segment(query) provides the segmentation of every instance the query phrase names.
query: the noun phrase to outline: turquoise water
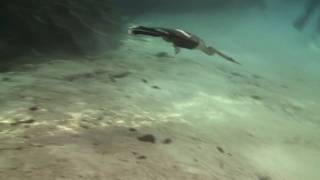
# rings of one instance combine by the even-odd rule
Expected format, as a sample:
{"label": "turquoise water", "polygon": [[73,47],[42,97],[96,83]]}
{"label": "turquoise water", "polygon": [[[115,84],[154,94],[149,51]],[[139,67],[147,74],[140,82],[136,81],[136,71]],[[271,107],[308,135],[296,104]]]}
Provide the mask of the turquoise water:
{"label": "turquoise water", "polygon": [[[146,25],[149,26],[179,28],[192,32],[203,38],[206,42],[223,51],[226,51],[244,64],[243,71],[248,70],[252,72],[259,72],[275,80],[284,80],[284,83],[300,86],[297,82],[308,84],[309,88],[304,89],[306,94],[312,94],[312,98],[319,97],[315,94],[319,86],[319,73],[318,69],[319,47],[319,39],[316,26],[319,19],[319,12],[315,11],[310,18],[302,32],[295,29],[293,25],[297,18],[303,14],[305,2],[280,2],[266,1],[264,8],[261,9],[256,2],[244,2],[240,5],[232,2],[226,5],[217,2],[218,6],[214,6],[214,2],[200,2],[198,6],[193,5],[192,2],[186,3],[184,12],[184,5],[178,2],[173,3],[176,10],[168,10],[169,3],[164,3],[163,8],[160,6],[149,8],[151,12],[136,17],[130,24]],[[180,56],[198,56],[197,52],[190,52],[186,51]],[[201,58],[208,59],[215,59],[211,57],[201,56]],[[300,91],[299,87],[293,87],[292,91],[297,88]],[[204,9],[205,3],[209,4]],[[157,44],[165,45],[158,41]],[[182,10],[178,10],[180,6]],[[190,8],[195,6],[195,9]],[[212,9],[207,8],[212,6]]]}
{"label": "turquoise water", "polygon": [[[71,180],[229,180],[318,180],[320,176],[319,170],[320,154],[320,70],[320,35],[317,31],[317,24],[320,18],[320,6],[316,9],[303,30],[297,30],[293,24],[303,14],[306,1],[253,1],[249,0],[233,1],[165,1],[134,1],[118,0],[115,8],[123,20],[120,46],[114,49],[107,48],[102,55],[86,57],[21,57],[26,63],[0,73],[1,84],[0,93],[0,180],[35,180],[39,179],[58,180],[66,179]],[[212,56],[207,55],[198,50],[181,49],[181,53],[175,54],[173,45],[160,38],[127,34],[128,27],[133,25],[181,29],[198,36],[211,46],[239,61],[242,65],[231,63],[216,55]]]}

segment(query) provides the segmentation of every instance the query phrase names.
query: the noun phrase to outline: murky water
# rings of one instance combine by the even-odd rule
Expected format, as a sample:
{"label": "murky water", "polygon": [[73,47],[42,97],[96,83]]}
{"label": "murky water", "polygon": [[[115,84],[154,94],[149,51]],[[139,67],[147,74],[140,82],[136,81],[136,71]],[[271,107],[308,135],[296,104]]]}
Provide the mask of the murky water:
{"label": "murky water", "polygon": [[0,73],[1,86],[0,91],[0,179],[13,180],[61,179],[111,180],[161,180],[284,180],[319,179],[320,135],[320,73],[320,5],[319,1],[265,1],[261,0],[221,1],[200,0],[196,1],[150,1],[145,0],[133,1],[119,0],[113,4],[122,19],[121,45],[116,48],[105,47],[105,53],[85,56],[22,56],[20,61],[9,61],[15,65],[5,66]]}

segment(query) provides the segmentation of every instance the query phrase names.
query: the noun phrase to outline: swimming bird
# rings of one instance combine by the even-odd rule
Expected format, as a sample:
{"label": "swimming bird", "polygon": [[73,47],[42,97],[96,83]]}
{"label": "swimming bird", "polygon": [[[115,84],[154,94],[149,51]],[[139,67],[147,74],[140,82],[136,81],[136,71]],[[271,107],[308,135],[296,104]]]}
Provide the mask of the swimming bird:
{"label": "swimming bird", "polygon": [[222,57],[226,60],[240,65],[240,63],[229,56],[214,48],[210,46],[207,46],[203,40],[197,36],[195,35],[180,29],[158,28],[154,27],[138,26],[132,26],[128,28],[128,33],[132,35],[146,35],[156,37],[160,37],[164,40],[170,43],[172,43],[175,50],[176,55],[177,54],[179,53],[181,48],[189,49],[194,50],[192,49],[197,49],[203,52],[208,55],[212,55],[216,54]]}

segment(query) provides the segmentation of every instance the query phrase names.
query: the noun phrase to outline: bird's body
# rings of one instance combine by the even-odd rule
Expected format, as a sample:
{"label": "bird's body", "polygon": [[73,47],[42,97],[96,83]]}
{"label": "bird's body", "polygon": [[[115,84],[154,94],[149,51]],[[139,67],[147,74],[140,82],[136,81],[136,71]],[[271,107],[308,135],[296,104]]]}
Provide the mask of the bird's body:
{"label": "bird's body", "polygon": [[208,46],[206,46],[205,42],[200,38],[197,36],[186,31],[180,29],[158,28],[152,27],[138,26],[134,26],[129,28],[129,34],[138,35],[145,35],[157,37],[160,37],[166,41],[172,43],[174,48],[175,48],[175,52],[177,55],[180,51],[180,48],[191,49],[197,49],[207,54],[208,55],[212,55],[217,54],[229,61],[233,62],[234,63],[241,64],[232,58],[219,51],[212,47]]}

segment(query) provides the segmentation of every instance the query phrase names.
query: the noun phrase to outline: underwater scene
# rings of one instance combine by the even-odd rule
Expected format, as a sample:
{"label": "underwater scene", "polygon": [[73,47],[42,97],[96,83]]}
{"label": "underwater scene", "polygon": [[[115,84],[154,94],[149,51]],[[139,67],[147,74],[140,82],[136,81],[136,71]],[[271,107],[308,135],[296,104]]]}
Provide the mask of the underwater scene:
{"label": "underwater scene", "polygon": [[0,180],[320,180],[320,0],[103,0],[1,0],[0,9]]}

